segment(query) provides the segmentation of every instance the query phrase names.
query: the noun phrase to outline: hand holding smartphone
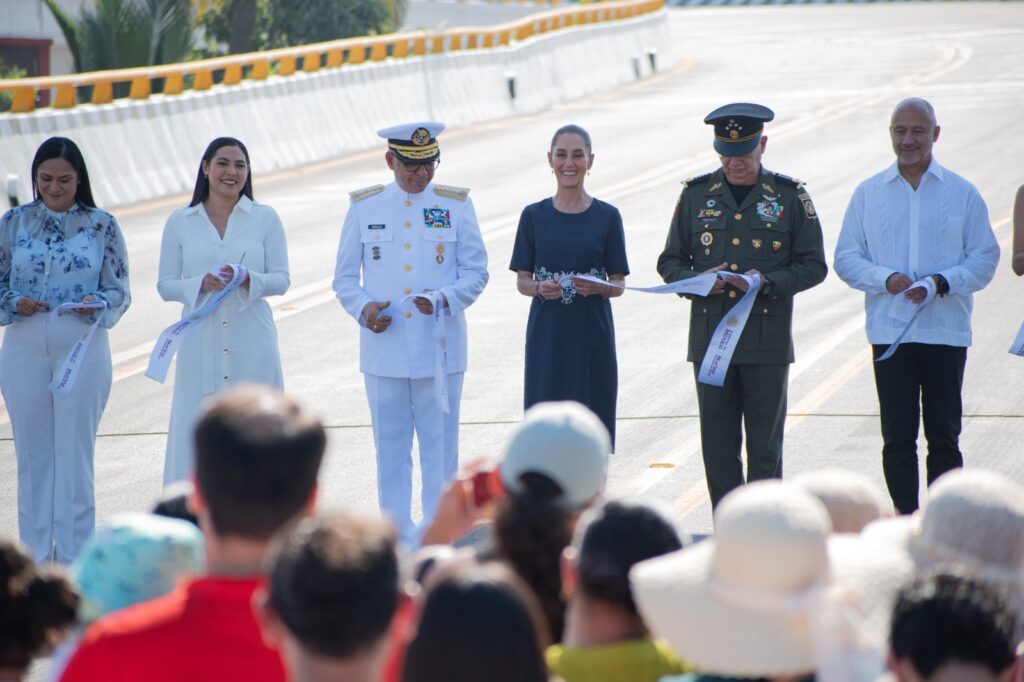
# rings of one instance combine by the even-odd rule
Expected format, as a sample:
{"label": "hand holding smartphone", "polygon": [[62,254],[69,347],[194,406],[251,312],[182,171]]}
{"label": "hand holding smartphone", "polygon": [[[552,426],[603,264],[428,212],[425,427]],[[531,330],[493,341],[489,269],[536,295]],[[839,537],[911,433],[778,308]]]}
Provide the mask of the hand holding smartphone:
{"label": "hand holding smartphone", "polygon": [[504,497],[505,493],[498,468],[477,471],[471,478],[472,494],[471,503],[475,510],[481,510],[491,503],[499,501]]}

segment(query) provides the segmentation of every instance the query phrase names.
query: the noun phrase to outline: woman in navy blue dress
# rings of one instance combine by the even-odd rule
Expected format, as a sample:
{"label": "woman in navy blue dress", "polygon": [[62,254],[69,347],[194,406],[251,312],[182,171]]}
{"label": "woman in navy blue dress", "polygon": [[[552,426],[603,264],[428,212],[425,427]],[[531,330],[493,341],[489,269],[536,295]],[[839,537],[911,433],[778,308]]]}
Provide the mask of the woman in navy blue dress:
{"label": "woman in navy blue dress", "polygon": [[558,183],[554,196],[525,207],[520,218],[510,269],[517,272],[517,291],[533,298],[526,335],[524,408],[546,400],[575,400],[587,406],[602,419],[614,441],[617,392],[617,367],[613,318],[609,298],[621,295],[623,289],[579,279],[577,275],[588,275],[621,284],[629,272],[622,221],[618,209],[587,194],[583,183],[594,159],[589,133],[579,126],[568,125],[555,132],[547,158]]}

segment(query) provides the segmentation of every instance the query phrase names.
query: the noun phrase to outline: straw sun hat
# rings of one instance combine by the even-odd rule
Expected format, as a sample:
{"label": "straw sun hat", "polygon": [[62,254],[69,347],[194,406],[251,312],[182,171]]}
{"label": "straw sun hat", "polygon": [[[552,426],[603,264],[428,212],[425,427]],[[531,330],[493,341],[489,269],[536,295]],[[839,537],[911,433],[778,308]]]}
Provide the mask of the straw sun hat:
{"label": "straw sun hat", "polygon": [[801,486],[822,502],[828,511],[833,527],[833,533],[859,533],[867,524],[880,518],[892,517],[893,513],[892,505],[879,487],[874,484],[870,478],[858,472],[836,469],[827,469],[799,475],[792,481]]}
{"label": "straw sun hat", "polygon": [[[823,505],[798,485],[776,481],[749,484],[727,495],[717,509],[715,536],[692,547],[638,564],[630,574],[639,611],[654,634],[667,640],[679,656],[702,671],[722,675],[756,677],[823,672],[823,666],[838,666],[843,679],[866,679],[868,675],[881,672],[890,611],[897,590],[912,574],[912,562],[899,550],[882,551],[858,536],[831,535],[831,522]],[[866,661],[871,673],[856,674]]]}
{"label": "straw sun hat", "polygon": [[997,473],[976,469],[958,469],[943,475],[929,489],[927,502],[924,508],[912,515],[871,523],[864,529],[864,536],[868,539],[905,548],[920,571],[950,566],[965,570],[974,576],[1007,591],[1013,606],[1020,612],[1024,606],[1024,488]]}

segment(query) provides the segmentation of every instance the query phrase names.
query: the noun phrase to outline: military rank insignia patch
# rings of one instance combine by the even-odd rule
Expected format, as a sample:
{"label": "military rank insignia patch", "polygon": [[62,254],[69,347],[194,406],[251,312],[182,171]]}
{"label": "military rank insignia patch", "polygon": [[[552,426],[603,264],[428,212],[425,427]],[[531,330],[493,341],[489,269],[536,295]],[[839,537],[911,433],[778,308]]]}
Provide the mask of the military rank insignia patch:
{"label": "military rank insignia patch", "polygon": [[433,229],[447,229],[451,227],[450,214],[449,209],[435,208],[424,208],[424,222],[427,227]]}
{"label": "military rank insignia patch", "polygon": [[817,216],[815,208],[808,194],[806,193],[801,193],[798,197],[802,204],[807,218],[816,218]]}

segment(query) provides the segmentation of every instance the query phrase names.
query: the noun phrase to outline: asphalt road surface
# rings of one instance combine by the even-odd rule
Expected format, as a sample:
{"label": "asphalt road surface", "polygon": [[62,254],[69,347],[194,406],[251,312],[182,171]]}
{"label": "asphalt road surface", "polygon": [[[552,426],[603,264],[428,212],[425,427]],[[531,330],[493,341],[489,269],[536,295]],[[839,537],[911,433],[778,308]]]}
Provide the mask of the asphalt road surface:
{"label": "asphalt road surface", "polygon": [[[524,335],[530,299],[517,294],[508,264],[521,207],[551,194],[555,185],[544,158],[552,131],[574,121],[592,131],[597,159],[586,187],[596,196],[618,205],[624,218],[633,285],[660,283],[654,268],[683,179],[715,168],[711,130],[700,122],[706,113],[726,101],[749,100],[770,105],[778,115],[767,128],[766,167],[806,180],[823,224],[829,261],[848,199],[857,183],[893,161],[886,127],[893,104],[907,95],[923,96],[934,102],[943,131],[934,151],[941,162],[976,183],[986,199],[1004,254],[994,282],[977,297],[965,388],[963,448],[968,466],[992,468],[1024,482],[1020,445],[1024,440],[1024,360],[1006,353],[1024,314],[1023,287],[1008,267],[1013,192],[1024,180],[1024,140],[1017,129],[1024,104],[1024,3],[901,3],[671,10],[671,30],[681,65],[642,82],[543,113],[461,129],[441,136],[443,159],[436,181],[471,187],[490,256],[491,284],[468,313],[471,350],[462,406],[461,460],[496,456],[521,413]],[[329,428],[330,443],[320,489],[320,506],[377,508],[369,416],[358,361],[358,326],[342,310],[329,288],[348,191],[388,180],[381,149],[255,180],[256,198],[277,208],[287,228],[292,270],[292,291],[272,301],[277,318],[287,389],[319,413]],[[614,302],[620,371],[618,447],[610,468],[609,493],[659,498],[675,508],[685,529],[698,535],[711,532],[711,518],[701,463],[692,370],[685,361],[688,303],[673,297],[628,293]],[[877,406],[863,321],[863,298],[831,273],[824,284],[798,296],[795,320],[797,362],[791,369],[785,456],[786,475],[833,466],[862,471],[882,484]],[[179,306],[161,301],[154,290],[160,237],[165,217],[186,198],[181,196],[116,210],[130,248],[134,305],[111,335],[115,382],[96,448],[97,517],[149,508],[160,490],[171,389],[141,375],[157,332],[180,316]],[[0,534],[16,535],[15,458],[9,423],[0,418]]]}

